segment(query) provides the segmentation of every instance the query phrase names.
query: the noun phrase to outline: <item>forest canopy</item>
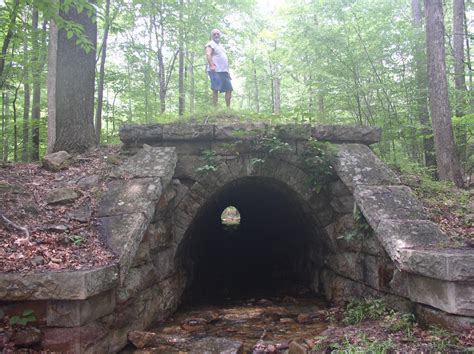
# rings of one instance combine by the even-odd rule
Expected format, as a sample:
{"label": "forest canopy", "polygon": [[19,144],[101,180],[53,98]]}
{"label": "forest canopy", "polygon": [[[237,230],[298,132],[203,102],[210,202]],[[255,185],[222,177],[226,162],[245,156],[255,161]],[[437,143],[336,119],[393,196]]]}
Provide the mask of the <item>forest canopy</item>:
{"label": "forest canopy", "polygon": [[[2,161],[36,161],[46,152],[48,123],[48,98],[47,94],[48,52],[52,22],[86,52],[94,52],[96,60],[94,118],[96,142],[116,144],[119,127],[125,123],[167,122],[205,117],[213,113],[211,89],[205,67],[204,48],[212,28],[219,28],[223,34],[221,42],[227,51],[234,88],[232,109],[243,117],[280,122],[323,124],[358,124],[382,127],[384,134],[376,149],[382,158],[391,163],[424,166],[433,170],[435,165],[432,128],[433,108],[429,107],[428,95],[426,10],[422,0],[322,0],[316,1],[216,0],[99,0],[95,2],[83,0],[64,0],[59,3],[39,0],[0,0],[0,41],[2,45],[0,56],[0,83],[2,91]],[[447,92],[447,110],[455,138],[456,152],[465,173],[472,173],[474,122],[470,44],[473,37],[473,0],[453,0],[442,3]],[[71,10],[88,15],[97,26],[97,39],[90,39],[81,25],[60,15]],[[432,6],[436,1],[424,1]]]}

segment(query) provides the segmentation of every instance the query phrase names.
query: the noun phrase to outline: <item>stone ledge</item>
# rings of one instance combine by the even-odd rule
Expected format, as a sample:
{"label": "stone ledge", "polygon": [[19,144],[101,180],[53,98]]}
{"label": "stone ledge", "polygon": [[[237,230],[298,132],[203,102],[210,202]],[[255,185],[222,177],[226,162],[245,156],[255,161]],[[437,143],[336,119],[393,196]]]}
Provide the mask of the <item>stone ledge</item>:
{"label": "stone ledge", "polygon": [[[261,135],[265,134],[277,136],[284,140],[306,140],[310,137],[314,137],[320,140],[329,141],[336,143],[354,143],[371,144],[380,141],[381,135],[380,128],[361,126],[330,125],[312,126],[308,124],[280,124],[276,125],[260,123],[243,123],[202,124],[192,123],[158,124],[151,124],[137,125],[127,124],[121,127],[119,134],[121,141],[127,146],[139,146],[144,143],[156,145],[165,141],[222,141],[251,139],[256,135]],[[236,133],[240,131],[244,134]]]}
{"label": "stone ledge", "polygon": [[343,144],[338,146],[337,158],[334,167],[337,174],[350,191],[354,191],[357,185],[396,185],[401,183],[399,179],[392,170],[391,170],[375,155],[369,147],[359,144]]}
{"label": "stone ledge", "polygon": [[354,197],[357,205],[361,210],[367,221],[373,230],[377,231],[379,224],[382,220],[397,219],[404,221],[407,220],[426,220],[427,217],[423,210],[421,203],[415,197],[410,188],[403,186],[374,186],[360,185],[355,188]]}
{"label": "stone ledge", "polygon": [[474,294],[474,282],[453,282],[436,279],[414,274],[410,274],[407,278],[408,290],[409,298],[414,302],[425,304],[444,311],[451,314],[466,316],[474,316],[474,297],[471,295]]}
{"label": "stone ledge", "polygon": [[37,300],[83,300],[103,292],[112,288],[117,285],[118,275],[118,266],[113,264],[98,268],[85,270],[21,274],[15,273],[4,273],[0,274],[0,298],[4,301]]}
{"label": "stone ledge", "polygon": [[358,125],[349,126],[345,125],[320,125],[311,128],[311,134],[312,136],[320,140],[324,140],[339,143],[363,143],[368,145],[381,141],[381,128]]}
{"label": "stone ledge", "polygon": [[474,253],[472,249],[440,249],[436,250],[418,249],[402,249],[399,251],[400,257],[400,268],[406,272],[418,274],[433,278],[450,281],[474,281]]}
{"label": "stone ledge", "polygon": [[[417,247],[427,247],[439,245],[448,240],[447,236],[439,230],[436,224],[427,220],[388,219],[383,219],[375,230],[376,236],[392,260],[398,264],[402,270],[406,270],[414,268],[404,263],[411,262],[406,256],[402,258],[402,253],[405,249],[409,249]],[[419,267],[421,264],[417,264]],[[417,270],[415,273],[419,273]]]}
{"label": "stone ledge", "polygon": [[120,284],[122,284],[134,258],[144,234],[150,222],[148,217],[141,213],[135,213],[137,214],[121,215],[99,218],[101,233],[104,236],[107,246],[118,256]]}

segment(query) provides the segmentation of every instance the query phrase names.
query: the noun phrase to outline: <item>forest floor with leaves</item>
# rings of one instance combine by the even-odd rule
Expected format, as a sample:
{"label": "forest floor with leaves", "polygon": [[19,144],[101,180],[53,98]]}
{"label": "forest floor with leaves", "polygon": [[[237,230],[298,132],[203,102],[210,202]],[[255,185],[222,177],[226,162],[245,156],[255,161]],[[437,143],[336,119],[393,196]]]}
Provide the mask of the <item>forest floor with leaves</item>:
{"label": "forest floor with leaves", "polygon": [[[89,268],[108,264],[114,261],[114,256],[105,246],[99,236],[97,219],[94,215],[100,195],[106,190],[106,177],[111,167],[119,161],[118,148],[95,150],[89,153],[73,157],[68,167],[56,172],[48,170],[39,164],[27,163],[0,163],[0,237],[0,272],[21,272]],[[61,187],[71,187],[80,196],[75,200],[65,204],[49,205],[46,200],[48,192]],[[99,176],[97,184],[90,188],[80,188],[76,182],[87,176]],[[74,211],[82,208],[89,208],[91,217],[79,221],[73,216]]]}

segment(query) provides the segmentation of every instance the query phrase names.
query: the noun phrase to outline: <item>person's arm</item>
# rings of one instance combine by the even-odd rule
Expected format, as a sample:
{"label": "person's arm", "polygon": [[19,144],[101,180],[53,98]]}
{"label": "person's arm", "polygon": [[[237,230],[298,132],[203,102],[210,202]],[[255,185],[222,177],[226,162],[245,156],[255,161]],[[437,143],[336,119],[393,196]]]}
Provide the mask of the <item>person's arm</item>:
{"label": "person's arm", "polygon": [[207,46],[206,49],[206,57],[209,64],[210,69],[211,71],[215,71],[216,70],[216,66],[213,61],[212,58],[213,48],[209,46]]}

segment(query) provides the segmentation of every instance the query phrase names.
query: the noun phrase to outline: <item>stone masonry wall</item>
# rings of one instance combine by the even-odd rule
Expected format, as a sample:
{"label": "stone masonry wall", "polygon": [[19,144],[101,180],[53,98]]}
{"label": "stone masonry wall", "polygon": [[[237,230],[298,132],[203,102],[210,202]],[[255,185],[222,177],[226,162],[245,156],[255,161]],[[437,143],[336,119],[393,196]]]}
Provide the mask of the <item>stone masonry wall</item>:
{"label": "stone masonry wall", "polygon": [[[101,231],[109,246],[118,256],[117,264],[90,270],[20,275],[14,274],[0,274],[0,297],[5,304],[1,310],[8,311],[14,308],[32,308],[42,324],[42,344],[47,350],[81,353],[117,352],[127,344],[127,331],[145,329],[155,320],[166,316],[176,309],[189,279],[181,267],[179,248],[201,208],[216,189],[241,178],[251,176],[272,178],[286,184],[293,192],[316,229],[315,235],[328,251],[315,270],[311,287],[337,304],[355,297],[381,297],[397,308],[415,312],[419,319],[461,329],[469,328],[474,322],[474,256],[471,250],[444,248],[446,236],[426,218],[419,203],[408,188],[402,185],[396,175],[385,166],[366,145],[380,140],[380,131],[364,127],[313,127],[305,125],[275,126],[243,123],[230,125],[194,125],[190,124],[125,126],[120,133],[126,149],[136,153],[110,175],[109,190],[102,200],[98,213],[101,223]],[[310,136],[336,143],[338,147],[334,178],[318,193],[307,186],[308,177],[300,158]],[[253,143],[256,135],[276,136],[289,144],[291,152],[269,156]],[[195,171],[204,164],[202,153],[204,149],[215,151],[219,158],[216,170],[205,175]],[[354,210],[359,210],[370,232],[362,233],[353,216]],[[321,255],[317,249],[308,249],[308,257],[317,259]],[[253,159],[263,157],[265,161],[260,164],[252,163]]]}

